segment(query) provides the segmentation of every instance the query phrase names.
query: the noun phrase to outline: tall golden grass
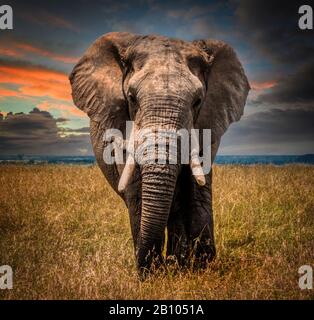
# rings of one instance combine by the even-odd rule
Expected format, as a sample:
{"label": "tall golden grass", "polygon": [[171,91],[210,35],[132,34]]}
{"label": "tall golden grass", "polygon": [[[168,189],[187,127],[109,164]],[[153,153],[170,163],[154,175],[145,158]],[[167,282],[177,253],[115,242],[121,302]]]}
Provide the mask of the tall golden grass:
{"label": "tall golden grass", "polygon": [[14,270],[13,290],[0,290],[0,299],[314,299],[314,290],[300,290],[298,269],[301,265],[310,264],[314,267],[314,167],[298,165],[280,166],[214,166],[213,197],[217,258],[205,271],[193,272],[189,270],[179,271],[174,268],[156,274],[144,282],[139,282],[136,271],[128,215],[124,204],[105,181],[98,167],[50,165],[27,166],[1,165],[0,170],[0,265],[10,264]]}

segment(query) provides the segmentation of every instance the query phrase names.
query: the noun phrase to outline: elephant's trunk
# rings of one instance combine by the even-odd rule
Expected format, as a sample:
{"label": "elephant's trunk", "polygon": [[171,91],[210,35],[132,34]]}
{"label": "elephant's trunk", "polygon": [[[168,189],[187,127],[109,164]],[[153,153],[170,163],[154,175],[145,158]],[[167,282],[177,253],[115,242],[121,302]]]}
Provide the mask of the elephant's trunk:
{"label": "elephant's trunk", "polygon": [[[160,96],[155,99],[152,96],[142,103],[142,129],[152,130],[153,141],[149,139],[149,135],[146,135],[146,140],[139,139],[146,150],[155,150],[155,154],[153,154],[153,160],[148,156],[148,162],[144,161],[140,166],[142,179],[142,197],[140,235],[139,243],[137,253],[137,261],[139,269],[142,272],[149,268],[154,257],[161,257],[162,248],[165,231],[176,185],[177,178],[180,168],[180,163],[171,162],[174,158],[178,160],[177,156],[178,152],[177,148],[165,148],[165,141],[160,135],[160,129],[166,132],[175,132],[182,127],[183,120],[182,107],[179,103],[178,97],[169,96],[162,98]],[[171,143],[168,139],[166,144]]]}
{"label": "elephant's trunk", "polygon": [[150,267],[151,261],[154,255],[160,256],[162,249],[165,227],[166,227],[175,187],[178,173],[178,166],[171,164],[148,164],[142,166],[142,202],[140,243],[137,255],[138,266],[141,271]]}

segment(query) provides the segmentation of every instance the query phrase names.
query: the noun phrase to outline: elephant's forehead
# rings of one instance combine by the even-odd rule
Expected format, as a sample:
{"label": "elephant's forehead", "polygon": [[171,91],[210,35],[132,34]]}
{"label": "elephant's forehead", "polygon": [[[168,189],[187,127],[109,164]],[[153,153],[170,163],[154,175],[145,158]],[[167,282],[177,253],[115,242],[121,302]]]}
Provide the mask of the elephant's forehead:
{"label": "elephant's forehead", "polygon": [[198,49],[192,43],[185,41],[163,37],[144,37],[137,41],[131,51],[146,54],[147,57],[159,55],[162,60],[166,55],[169,59],[169,56],[175,57],[181,59],[188,55],[196,55],[200,53]]}

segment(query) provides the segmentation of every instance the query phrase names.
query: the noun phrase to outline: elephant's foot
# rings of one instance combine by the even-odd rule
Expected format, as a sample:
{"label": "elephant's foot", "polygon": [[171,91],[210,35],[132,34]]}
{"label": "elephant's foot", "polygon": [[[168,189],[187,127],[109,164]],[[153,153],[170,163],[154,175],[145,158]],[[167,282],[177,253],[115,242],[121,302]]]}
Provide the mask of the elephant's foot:
{"label": "elephant's foot", "polygon": [[174,230],[177,228],[172,228],[170,229],[168,225],[168,232],[167,253],[166,251],[167,262],[171,264],[176,264],[179,266],[185,266],[188,259],[188,242],[185,231],[183,230]]}
{"label": "elephant's foot", "polygon": [[194,213],[190,222],[190,231],[189,236],[191,247],[190,258],[192,262],[193,268],[206,268],[209,263],[215,258],[216,252],[214,237],[213,224],[212,211],[207,207],[199,206],[194,209]]}
{"label": "elephant's foot", "polygon": [[206,268],[211,261],[215,258],[216,254],[216,250],[214,242],[209,231],[206,235],[206,231],[205,234],[201,234],[198,238],[192,240],[192,247],[190,257],[192,263],[193,269],[202,269]]}
{"label": "elephant's foot", "polygon": [[160,269],[160,267],[164,265],[164,259],[161,253],[162,252],[157,252],[154,248],[153,250],[146,253],[141,252],[141,250],[138,251],[137,258],[137,268],[139,277],[141,281],[145,281],[150,274],[155,274],[158,269]]}
{"label": "elephant's foot", "polygon": [[151,273],[153,274],[164,265],[164,258],[162,253],[165,241],[165,236],[163,238],[157,241],[152,245],[148,245],[153,249],[148,249],[147,247],[142,245],[140,239],[139,240],[136,247],[135,254],[136,257],[138,274],[141,281],[144,281]]}

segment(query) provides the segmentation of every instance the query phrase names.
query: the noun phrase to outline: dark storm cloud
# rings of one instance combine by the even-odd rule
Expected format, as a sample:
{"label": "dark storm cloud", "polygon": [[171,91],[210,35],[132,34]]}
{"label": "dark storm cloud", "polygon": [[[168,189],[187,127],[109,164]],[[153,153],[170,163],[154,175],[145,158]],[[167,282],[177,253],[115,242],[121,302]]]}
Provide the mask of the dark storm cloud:
{"label": "dark storm cloud", "polygon": [[283,149],[287,153],[303,153],[310,152],[314,153],[314,147],[313,143],[314,139],[314,108],[285,109],[285,110],[276,108],[268,111],[259,112],[243,118],[239,123],[236,123],[229,128],[229,130],[223,138],[223,142],[221,148],[221,153],[235,153],[234,150],[242,150],[242,153],[252,154],[265,153],[282,153]]}
{"label": "dark storm cloud", "polygon": [[260,94],[251,100],[251,105],[269,107],[269,112],[258,112],[242,120],[231,128],[224,139],[224,148],[230,152],[236,144],[240,150],[246,148],[245,153],[259,153],[261,149],[266,153],[278,153],[282,149],[286,153],[314,152],[313,144],[314,134],[314,86],[313,82],[314,66],[314,30],[300,30],[298,26],[299,15],[298,10],[300,6],[307,3],[303,1],[280,1],[242,0],[233,2],[235,6],[235,13],[237,24],[248,43],[260,57],[267,57],[273,64],[272,72],[276,81],[276,85]]}
{"label": "dark storm cloud", "polygon": [[239,27],[245,39],[251,42],[255,47],[271,57],[277,62],[282,63],[286,63],[298,65],[305,61],[309,60],[314,49],[313,35],[313,31],[309,30],[300,30],[298,26],[299,15],[298,10],[301,5],[305,4],[306,1],[285,1],[275,0],[271,1],[257,0],[241,0],[232,2],[236,4],[235,14]]}
{"label": "dark storm cloud", "polygon": [[83,128],[73,129],[69,128],[65,128],[64,127],[63,132],[70,133],[68,132],[79,133],[90,133],[90,128],[88,127],[81,127]]}
{"label": "dark storm cloud", "polygon": [[313,60],[297,69],[292,75],[288,75],[280,79],[278,83],[270,92],[266,93],[260,95],[257,102],[261,103],[293,105],[295,107],[306,104],[312,106],[314,109],[314,84],[313,80],[314,70],[314,58]]}
{"label": "dark storm cloud", "polygon": [[277,78],[278,84],[266,93],[259,96],[257,100],[257,105],[261,103],[282,104],[292,104],[309,103],[314,105],[314,87],[312,79],[314,68],[314,34],[312,30],[300,30],[298,26],[298,21],[300,16],[298,12],[299,7],[304,4],[304,1],[281,1],[243,0],[235,1],[235,15],[237,20],[238,26],[241,30],[244,38],[254,47],[257,54],[264,55],[271,59],[280,74]]}
{"label": "dark storm cloud", "polygon": [[75,134],[73,134],[63,137],[60,136],[60,130],[57,124],[68,120],[64,118],[60,118],[56,119],[48,112],[34,108],[29,114],[19,113],[14,114],[10,113],[4,118],[0,115],[0,153],[9,155],[9,154],[46,155],[58,154],[63,155],[72,155],[91,154],[91,149],[89,139],[89,135],[78,133],[85,133],[88,131],[84,128],[71,131]]}
{"label": "dark storm cloud", "polygon": [[42,64],[30,62],[30,61],[22,59],[10,58],[12,59],[2,58],[0,56],[0,67],[2,66],[7,67],[11,67],[24,68],[28,70],[32,71],[40,70],[50,72],[48,71],[62,73],[67,74],[59,68],[53,68]]}
{"label": "dark storm cloud", "polygon": [[33,139],[35,139],[42,135],[47,136],[52,136],[57,134],[57,120],[52,117],[48,112],[44,111],[34,108],[29,114],[19,113],[8,113],[5,119],[0,122],[1,138],[8,137],[14,137],[18,136]]}

